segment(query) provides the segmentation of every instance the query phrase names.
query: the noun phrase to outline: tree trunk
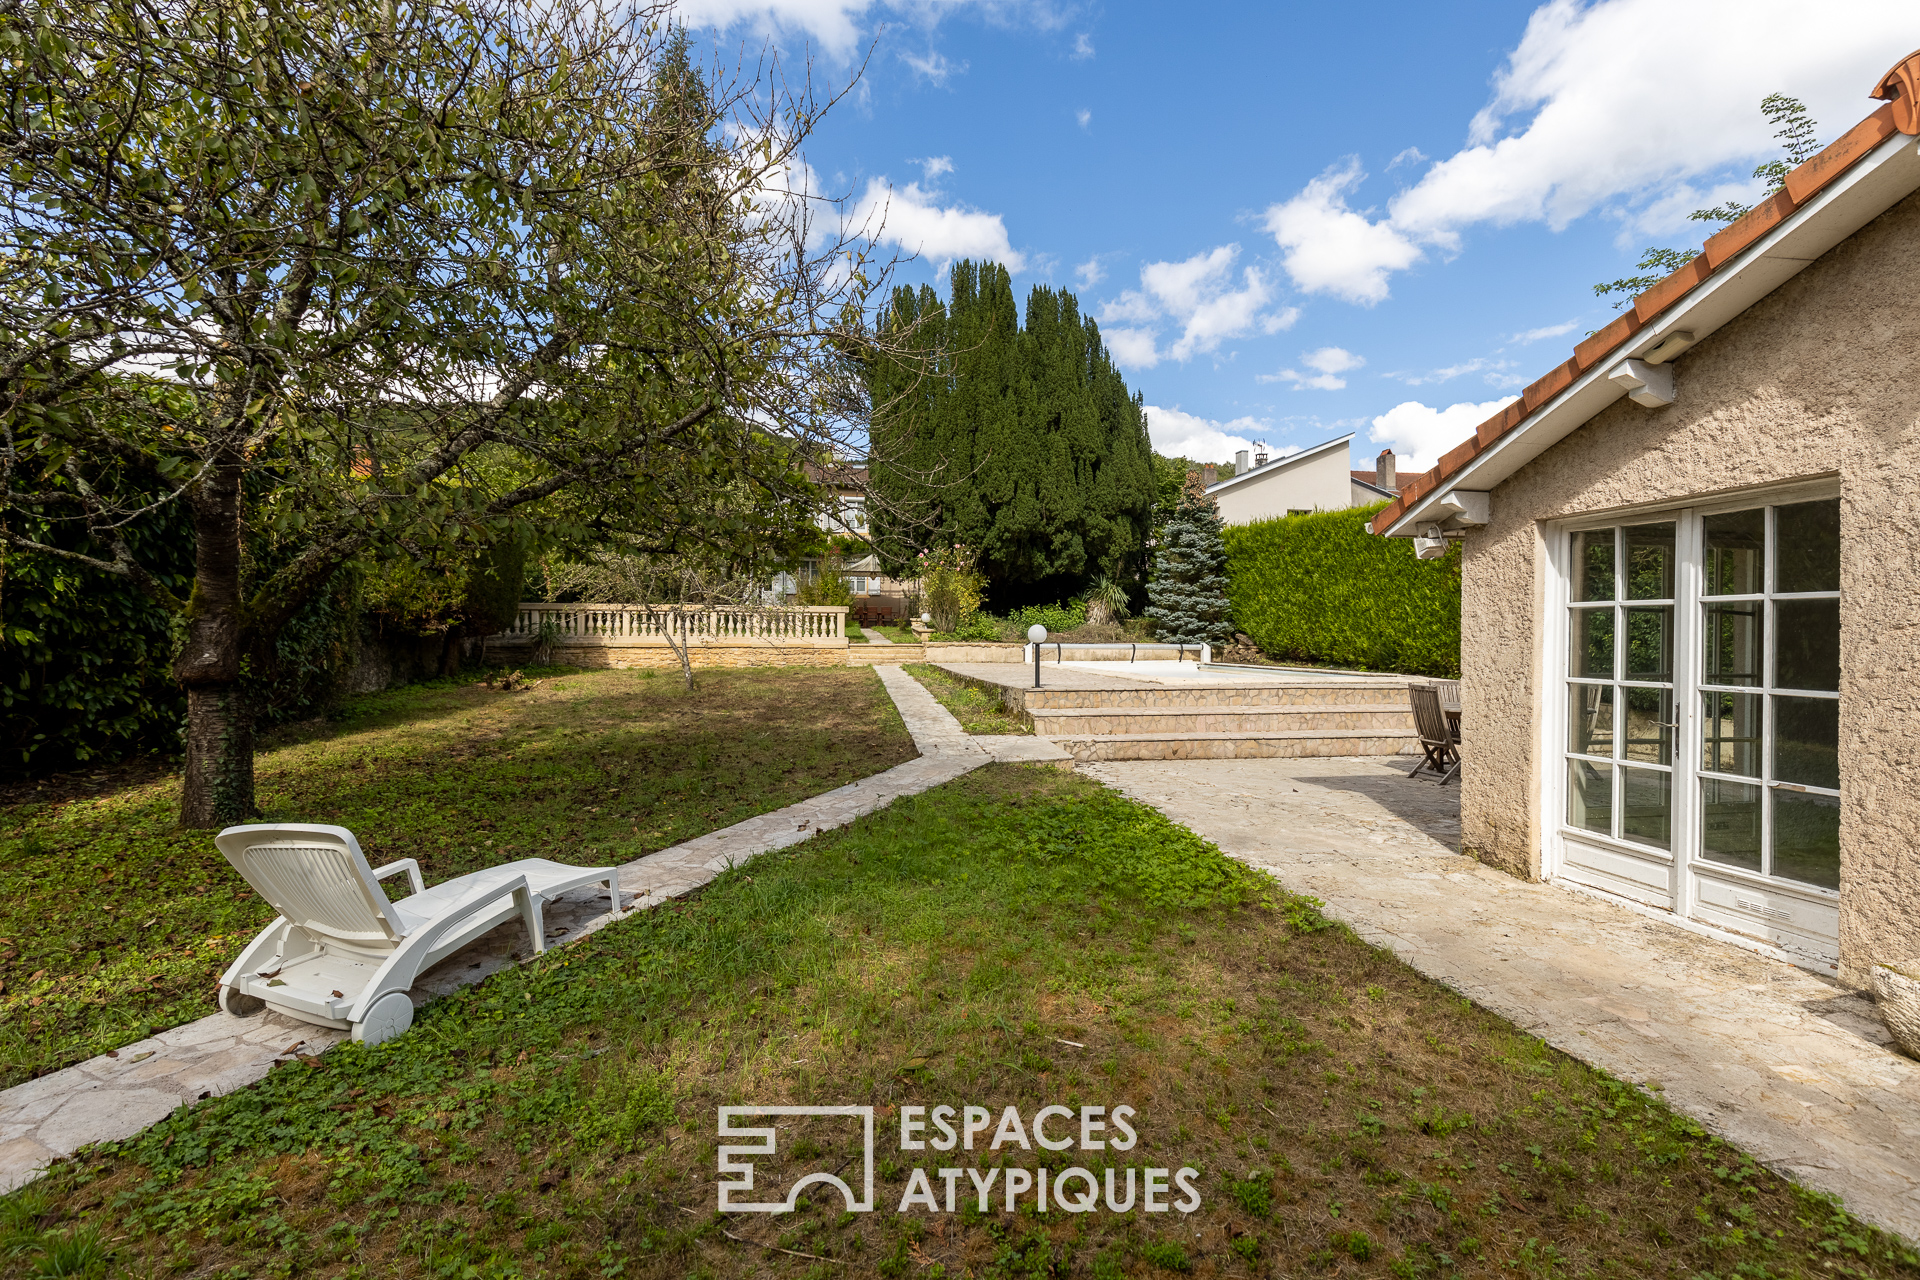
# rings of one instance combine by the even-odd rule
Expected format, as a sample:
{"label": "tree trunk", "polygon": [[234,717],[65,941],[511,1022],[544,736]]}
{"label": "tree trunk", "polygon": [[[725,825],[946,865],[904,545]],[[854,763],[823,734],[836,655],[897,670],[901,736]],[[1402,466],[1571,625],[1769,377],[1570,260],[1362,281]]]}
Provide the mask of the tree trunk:
{"label": "tree trunk", "polygon": [[205,828],[246,821],[255,815],[252,713],[240,684],[242,641],[241,552],[241,467],[236,460],[215,465],[190,495],[196,535],[196,577],[186,619],[186,639],[173,671],[188,693],[186,763],[180,809],[182,827]]}

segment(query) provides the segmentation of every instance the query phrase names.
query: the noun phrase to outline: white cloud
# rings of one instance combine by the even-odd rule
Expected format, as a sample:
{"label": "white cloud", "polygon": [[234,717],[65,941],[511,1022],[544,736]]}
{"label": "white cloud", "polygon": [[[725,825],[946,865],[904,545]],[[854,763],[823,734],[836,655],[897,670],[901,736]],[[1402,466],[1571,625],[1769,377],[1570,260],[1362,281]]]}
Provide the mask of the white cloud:
{"label": "white cloud", "polygon": [[1515,399],[1510,396],[1482,403],[1456,403],[1444,409],[1436,409],[1416,401],[1403,402],[1373,420],[1368,437],[1374,444],[1392,447],[1399,460],[1398,464],[1400,475],[1409,476],[1435,467],[1441,455],[1470,437],[1479,425]]}
{"label": "white cloud", "polygon": [[676,0],[671,17],[677,22],[723,30],[739,28],[770,36],[798,36],[815,42],[838,61],[856,54],[879,24],[868,20],[888,10],[899,14],[910,24],[931,31],[947,13],[970,8],[996,26],[1058,31],[1072,15],[1054,4],[1029,0]]}
{"label": "white cloud", "polygon": [[1089,127],[1092,113],[1090,109],[1082,108],[1075,112],[1075,117],[1080,127],[1084,129]]}
{"label": "white cloud", "polygon": [[1430,158],[1416,146],[1411,146],[1398,153],[1391,159],[1386,167],[1387,171],[1391,171],[1403,163],[1421,163],[1426,161]]}
{"label": "white cloud", "polygon": [[1124,368],[1135,369],[1147,369],[1155,367],[1162,358],[1156,346],[1156,335],[1150,330],[1126,327],[1116,327],[1102,330],[1102,337],[1117,364]]}
{"label": "white cloud", "polygon": [[[1389,275],[1413,265],[1427,252],[1455,253],[1472,226],[1539,222],[1556,231],[1596,210],[1618,219],[1629,238],[1669,234],[1695,244],[1706,229],[1686,221],[1686,213],[1725,194],[1752,196],[1753,184],[1726,171],[1781,155],[1757,103],[1770,91],[1788,92],[1806,101],[1824,139],[1833,139],[1867,113],[1866,88],[1914,39],[1913,0],[1850,0],[1840,21],[1815,20],[1803,0],[1551,0],[1537,9],[1495,80],[1492,100],[1470,122],[1467,146],[1430,166],[1417,182],[1390,199],[1383,218],[1352,210],[1347,202],[1362,178],[1357,160],[1330,169],[1295,196],[1268,209],[1267,226],[1286,253],[1285,266],[1297,287],[1371,305],[1387,296]],[[1647,55],[1652,37],[1672,57]],[[1684,58],[1684,74],[1676,74],[1673,56]]]}
{"label": "white cloud", "polygon": [[1404,269],[1420,258],[1421,249],[1385,222],[1376,223],[1347,206],[1345,194],[1365,179],[1357,160],[1350,159],[1343,167],[1331,168],[1310,182],[1298,196],[1268,208],[1264,225],[1285,252],[1283,263],[1295,285],[1306,292],[1326,292],[1355,303],[1371,305],[1388,297],[1387,273]]}
{"label": "white cloud", "polygon": [[1291,383],[1295,389],[1341,390],[1347,386],[1346,380],[1338,375],[1365,366],[1365,359],[1342,348],[1330,346],[1302,354],[1302,363],[1315,372],[1311,376],[1290,368],[1273,375],[1259,375],[1256,380],[1261,383],[1284,382]]}
{"label": "white cloud", "polygon": [[1026,269],[1026,257],[1012,247],[1002,216],[957,205],[941,206],[936,195],[922,190],[918,183],[891,190],[884,177],[875,177],[847,218],[850,229],[936,262],[947,262],[960,258],[991,258],[1016,273]]}
{"label": "white cloud", "polygon": [[923,172],[923,181],[930,183],[941,176],[955,171],[954,164],[950,156],[926,157],[916,162],[921,165]]}
{"label": "white cloud", "polygon": [[925,55],[901,54],[900,59],[935,86],[945,86],[952,75],[965,73],[970,65],[966,62],[953,63],[938,51],[930,49]]}
{"label": "white cloud", "polygon": [[1531,329],[1514,335],[1508,340],[1511,343],[1524,345],[1550,338],[1560,337],[1573,331],[1577,326],[1577,321],[1569,321],[1558,324]]}
{"label": "white cloud", "polygon": [[[1188,458],[1197,462],[1227,462],[1238,451],[1265,447],[1255,445],[1266,428],[1265,423],[1251,417],[1242,417],[1220,423],[1174,409],[1145,405],[1152,449],[1163,456]],[[1273,457],[1283,457],[1299,452],[1298,445],[1265,450]]]}
{"label": "white cloud", "polygon": [[1095,50],[1088,33],[1079,33],[1076,37],[1073,49],[1070,56],[1076,60],[1092,59],[1095,55]]}
{"label": "white cloud", "polygon": [[1290,327],[1298,317],[1297,308],[1265,309],[1273,299],[1273,292],[1260,269],[1248,266],[1235,275],[1234,268],[1240,249],[1231,243],[1182,261],[1149,263],[1141,268],[1142,289],[1125,291],[1102,308],[1101,322],[1116,321],[1140,327],[1167,319],[1180,325],[1182,332],[1164,353],[1167,357],[1183,362],[1196,355],[1215,351],[1222,342],[1258,331],[1271,334]]}
{"label": "white cloud", "polygon": [[1468,374],[1481,373],[1487,385],[1503,388],[1523,385],[1531,379],[1510,372],[1516,367],[1512,361],[1482,357],[1477,357],[1460,363],[1420,373],[1394,372],[1384,375],[1410,386],[1440,384]]}
{"label": "white cloud", "polygon": [[1095,255],[1085,262],[1076,266],[1074,270],[1075,280],[1082,289],[1092,288],[1105,278],[1106,272],[1100,261],[1100,255]]}

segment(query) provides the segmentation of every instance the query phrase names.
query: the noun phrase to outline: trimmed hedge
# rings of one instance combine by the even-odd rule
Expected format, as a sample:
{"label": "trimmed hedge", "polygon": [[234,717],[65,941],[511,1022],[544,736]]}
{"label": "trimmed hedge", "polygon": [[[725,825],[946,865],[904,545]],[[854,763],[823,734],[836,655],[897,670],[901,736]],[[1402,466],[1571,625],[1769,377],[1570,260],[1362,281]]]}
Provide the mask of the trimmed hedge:
{"label": "trimmed hedge", "polygon": [[1441,560],[1418,561],[1409,539],[1376,537],[1365,528],[1369,520],[1385,505],[1271,519],[1225,529],[1230,594],[1236,625],[1273,659],[1452,678],[1460,672],[1460,546],[1455,542]]}

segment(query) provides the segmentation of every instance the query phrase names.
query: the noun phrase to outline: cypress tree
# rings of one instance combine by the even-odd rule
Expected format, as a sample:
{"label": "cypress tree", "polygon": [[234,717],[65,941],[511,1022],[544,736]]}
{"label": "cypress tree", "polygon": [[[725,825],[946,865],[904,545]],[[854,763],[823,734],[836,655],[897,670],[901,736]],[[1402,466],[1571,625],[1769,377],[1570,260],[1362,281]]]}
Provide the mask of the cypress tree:
{"label": "cypress tree", "polygon": [[1223,523],[1197,472],[1188,474],[1178,506],[1164,526],[1149,587],[1150,605],[1145,614],[1154,621],[1156,638],[1167,643],[1224,645],[1232,638],[1231,606],[1226,593],[1227,583],[1223,570],[1227,559],[1222,535]]}
{"label": "cypress tree", "polygon": [[902,570],[919,551],[959,543],[975,549],[995,607],[1061,599],[1078,593],[1097,575],[1134,581],[1141,575],[1155,482],[1142,399],[1129,392],[1090,318],[1081,316],[1073,294],[1039,286],[1031,292],[1022,329],[1008,271],[996,263],[959,262],[950,271],[950,301],[943,307],[930,288],[897,290],[881,321],[898,353],[868,366],[876,550],[889,569]]}

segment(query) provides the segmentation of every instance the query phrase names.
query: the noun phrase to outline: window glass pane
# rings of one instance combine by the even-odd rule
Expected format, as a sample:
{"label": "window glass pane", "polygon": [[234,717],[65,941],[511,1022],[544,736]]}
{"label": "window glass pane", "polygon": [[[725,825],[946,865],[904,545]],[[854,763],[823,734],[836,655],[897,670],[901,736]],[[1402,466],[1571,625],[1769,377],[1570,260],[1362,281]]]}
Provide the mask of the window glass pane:
{"label": "window glass pane", "polygon": [[1626,563],[1627,597],[1631,599],[1666,599],[1674,597],[1676,523],[1665,523],[1629,526],[1624,529]]}
{"label": "window glass pane", "polygon": [[1839,600],[1778,601],[1775,606],[1776,640],[1774,687],[1837,691],[1839,680]]}
{"label": "window glass pane", "polygon": [[1784,506],[1776,508],[1777,557],[1775,590],[1780,592],[1839,591],[1839,499],[1830,500]]}
{"label": "window glass pane", "polygon": [[1703,593],[1708,595],[1749,594],[1762,592],[1765,537],[1765,508],[1709,516],[1704,519],[1706,560]]}
{"label": "window glass pane", "polygon": [[1673,666],[1673,606],[1630,608],[1626,610],[1626,678],[1671,683]]}
{"label": "window glass pane", "polygon": [[1756,785],[1702,778],[1700,782],[1702,799],[1702,854],[1708,860],[1757,872],[1761,870],[1761,825],[1760,806],[1762,789]]}
{"label": "window glass pane", "polygon": [[1622,837],[1630,841],[1663,849],[1671,848],[1671,775],[1667,772],[1629,767],[1622,770]]}
{"label": "window glass pane", "polygon": [[1760,758],[1762,698],[1759,694],[1703,693],[1703,768],[1710,771],[1758,777],[1760,773]]}
{"label": "window glass pane", "polygon": [[1839,886],[1839,802],[1838,798],[1788,792],[1773,789],[1773,852],[1770,874],[1838,890]]}
{"label": "window glass pane", "polygon": [[1612,608],[1574,610],[1571,622],[1571,651],[1569,657],[1569,674],[1578,677],[1594,677],[1609,679],[1613,677],[1614,612]]}
{"label": "window glass pane", "polygon": [[1572,538],[1573,582],[1572,599],[1576,601],[1609,601],[1615,599],[1614,580],[1615,543],[1613,529],[1573,533]]}
{"label": "window glass pane", "polygon": [[1670,712],[1672,694],[1669,690],[1655,689],[1627,688],[1620,691],[1625,704],[1624,721],[1623,758],[1661,764],[1672,763],[1672,724],[1676,719]]}
{"label": "window glass pane", "polygon": [[1776,697],[1774,703],[1773,777],[1778,780],[1838,790],[1838,700]]}
{"label": "window glass pane", "polygon": [[1753,686],[1761,684],[1764,605],[1758,601],[1704,606],[1704,680],[1710,684]]}
{"label": "window glass pane", "polygon": [[1612,781],[1612,766],[1579,760],[1569,760],[1568,768],[1567,809],[1566,819],[1568,826],[1607,835],[1611,835]]}
{"label": "window glass pane", "polygon": [[1571,685],[1569,689],[1569,751],[1581,754],[1608,756],[1613,755],[1613,687],[1609,685]]}

